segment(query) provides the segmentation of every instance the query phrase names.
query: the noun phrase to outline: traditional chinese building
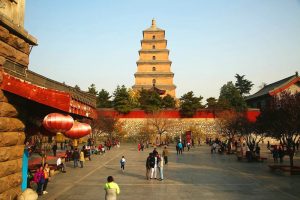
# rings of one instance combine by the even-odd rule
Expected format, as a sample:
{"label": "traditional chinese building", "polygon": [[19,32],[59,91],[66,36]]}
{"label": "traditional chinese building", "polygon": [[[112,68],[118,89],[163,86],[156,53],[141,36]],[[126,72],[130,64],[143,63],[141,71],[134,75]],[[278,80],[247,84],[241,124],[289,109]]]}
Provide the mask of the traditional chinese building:
{"label": "traditional chinese building", "polygon": [[26,149],[24,144],[25,138],[30,137],[30,134],[35,134],[39,132],[43,118],[50,113],[57,112],[70,115],[77,120],[88,120],[98,117],[95,110],[96,104],[96,100],[95,96],[58,82],[36,73],[28,69],[29,60],[29,56],[32,47],[37,45],[37,39],[28,33],[24,27],[25,0],[0,0],[0,200],[5,199],[17,199],[17,196],[21,193],[21,189],[25,189],[27,185],[27,176]]}
{"label": "traditional chinese building", "polygon": [[134,74],[135,78],[135,84],[133,87],[134,90],[148,89],[155,88],[162,91],[167,91],[163,94],[169,94],[175,98],[176,93],[175,91],[176,87],[173,82],[174,73],[171,72],[171,65],[172,63],[169,59],[169,50],[165,47],[167,47],[167,41],[165,38],[165,30],[161,29],[156,26],[156,22],[153,18],[151,27],[143,31],[143,38],[141,41],[141,50],[139,50],[139,60],[135,63],[137,63],[137,72]]}
{"label": "traditional chinese building", "polygon": [[246,97],[246,101],[249,107],[253,108],[257,108],[261,109],[269,104],[272,97],[273,96],[280,95],[280,93],[284,91],[289,92],[293,94],[299,92],[300,92],[300,78],[298,74],[298,72],[297,71],[294,75],[287,77],[283,79],[270,84],[266,85],[261,89],[257,92],[250,96]]}

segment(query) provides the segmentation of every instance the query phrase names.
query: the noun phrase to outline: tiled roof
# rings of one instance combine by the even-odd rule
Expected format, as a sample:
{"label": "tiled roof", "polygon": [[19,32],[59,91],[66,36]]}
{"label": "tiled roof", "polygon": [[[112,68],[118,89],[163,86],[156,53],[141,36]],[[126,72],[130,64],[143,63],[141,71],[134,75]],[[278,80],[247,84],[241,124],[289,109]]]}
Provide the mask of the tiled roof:
{"label": "tiled roof", "polygon": [[270,92],[281,87],[286,84],[293,80],[293,79],[297,77],[297,75],[293,75],[289,77],[288,77],[273,83],[269,84],[265,86],[257,92],[252,95],[246,97],[246,100],[248,100],[256,98],[262,96],[270,94],[268,93]]}

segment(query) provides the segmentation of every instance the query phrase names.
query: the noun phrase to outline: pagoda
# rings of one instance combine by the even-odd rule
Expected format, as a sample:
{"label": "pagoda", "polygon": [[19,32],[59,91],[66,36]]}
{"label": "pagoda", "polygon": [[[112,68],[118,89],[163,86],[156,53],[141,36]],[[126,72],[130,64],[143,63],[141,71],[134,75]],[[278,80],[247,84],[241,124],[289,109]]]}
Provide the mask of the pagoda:
{"label": "pagoda", "polygon": [[160,94],[167,95],[168,94],[175,98],[175,91],[176,87],[173,82],[174,73],[171,72],[171,65],[172,63],[169,59],[169,51],[170,50],[166,49],[167,45],[167,41],[165,38],[165,30],[161,29],[156,26],[156,22],[153,18],[151,27],[143,31],[143,40],[141,40],[141,50],[139,50],[139,60],[135,63],[137,63],[137,72],[134,74],[135,78],[135,85],[132,87],[135,91],[143,89],[154,89],[157,91],[166,91],[164,92],[160,92]]}

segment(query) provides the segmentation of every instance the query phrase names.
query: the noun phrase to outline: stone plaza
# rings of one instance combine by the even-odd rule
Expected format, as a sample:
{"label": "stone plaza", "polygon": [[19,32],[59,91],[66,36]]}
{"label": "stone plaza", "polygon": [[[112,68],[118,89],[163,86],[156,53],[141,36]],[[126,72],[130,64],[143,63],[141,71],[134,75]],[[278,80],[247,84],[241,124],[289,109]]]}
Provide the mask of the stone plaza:
{"label": "stone plaza", "polygon": [[[237,161],[236,155],[211,154],[209,146],[203,144],[202,146],[193,148],[188,152],[186,151],[181,155],[176,155],[175,145],[169,146],[170,155],[168,164],[164,168],[164,172],[165,180],[159,181],[154,179],[150,180],[146,180],[145,173],[145,161],[147,156],[153,149],[152,147],[140,152],[137,151],[136,145],[128,144],[121,144],[121,148],[114,148],[103,155],[96,155],[92,157],[92,161],[86,161],[83,168],[73,168],[73,162],[67,163],[67,173],[61,173],[54,175],[48,185],[48,194],[42,196],[40,199],[73,200],[92,199],[104,199],[105,192],[102,186],[105,184],[107,176],[111,175],[115,178],[115,182],[119,184],[121,192],[118,199],[122,200],[129,199],[133,200],[140,199],[154,200],[155,199],[173,200],[182,199],[226,199],[230,200],[241,199],[272,199],[285,200],[300,199],[299,186],[300,188],[300,176],[287,174],[279,172],[271,172],[267,164],[273,164],[273,160],[271,155],[267,150],[265,146],[262,147],[262,155],[268,159],[261,163],[257,162]],[[123,154],[127,160],[124,174],[120,169],[119,162]],[[295,158],[295,163],[300,164],[299,151]],[[284,162],[288,164],[288,159],[286,156]],[[162,149],[158,147],[158,152],[161,153]]]}

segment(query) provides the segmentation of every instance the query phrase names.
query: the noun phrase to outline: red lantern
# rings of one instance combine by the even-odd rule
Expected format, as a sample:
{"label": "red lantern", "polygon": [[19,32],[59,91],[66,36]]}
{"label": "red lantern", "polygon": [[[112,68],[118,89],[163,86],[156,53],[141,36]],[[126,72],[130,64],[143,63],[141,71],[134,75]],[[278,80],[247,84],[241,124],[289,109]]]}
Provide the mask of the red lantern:
{"label": "red lantern", "polygon": [[91,126],[89,124],[77,122],[74,122],[74,124],[72,128],[68,131],[62,133],[67,137],[73,139],[78,139],[87,135],[91,133]]}
{"label": "red lantern", "polygon": [[49,131],[55,133],[59,132],[63,132],[67,131],[71,129],[74,123],[74,122],[73,118],[69,115],[66,115],[58,113],[51,113],[46,116],[43,121],[43,126]]}

